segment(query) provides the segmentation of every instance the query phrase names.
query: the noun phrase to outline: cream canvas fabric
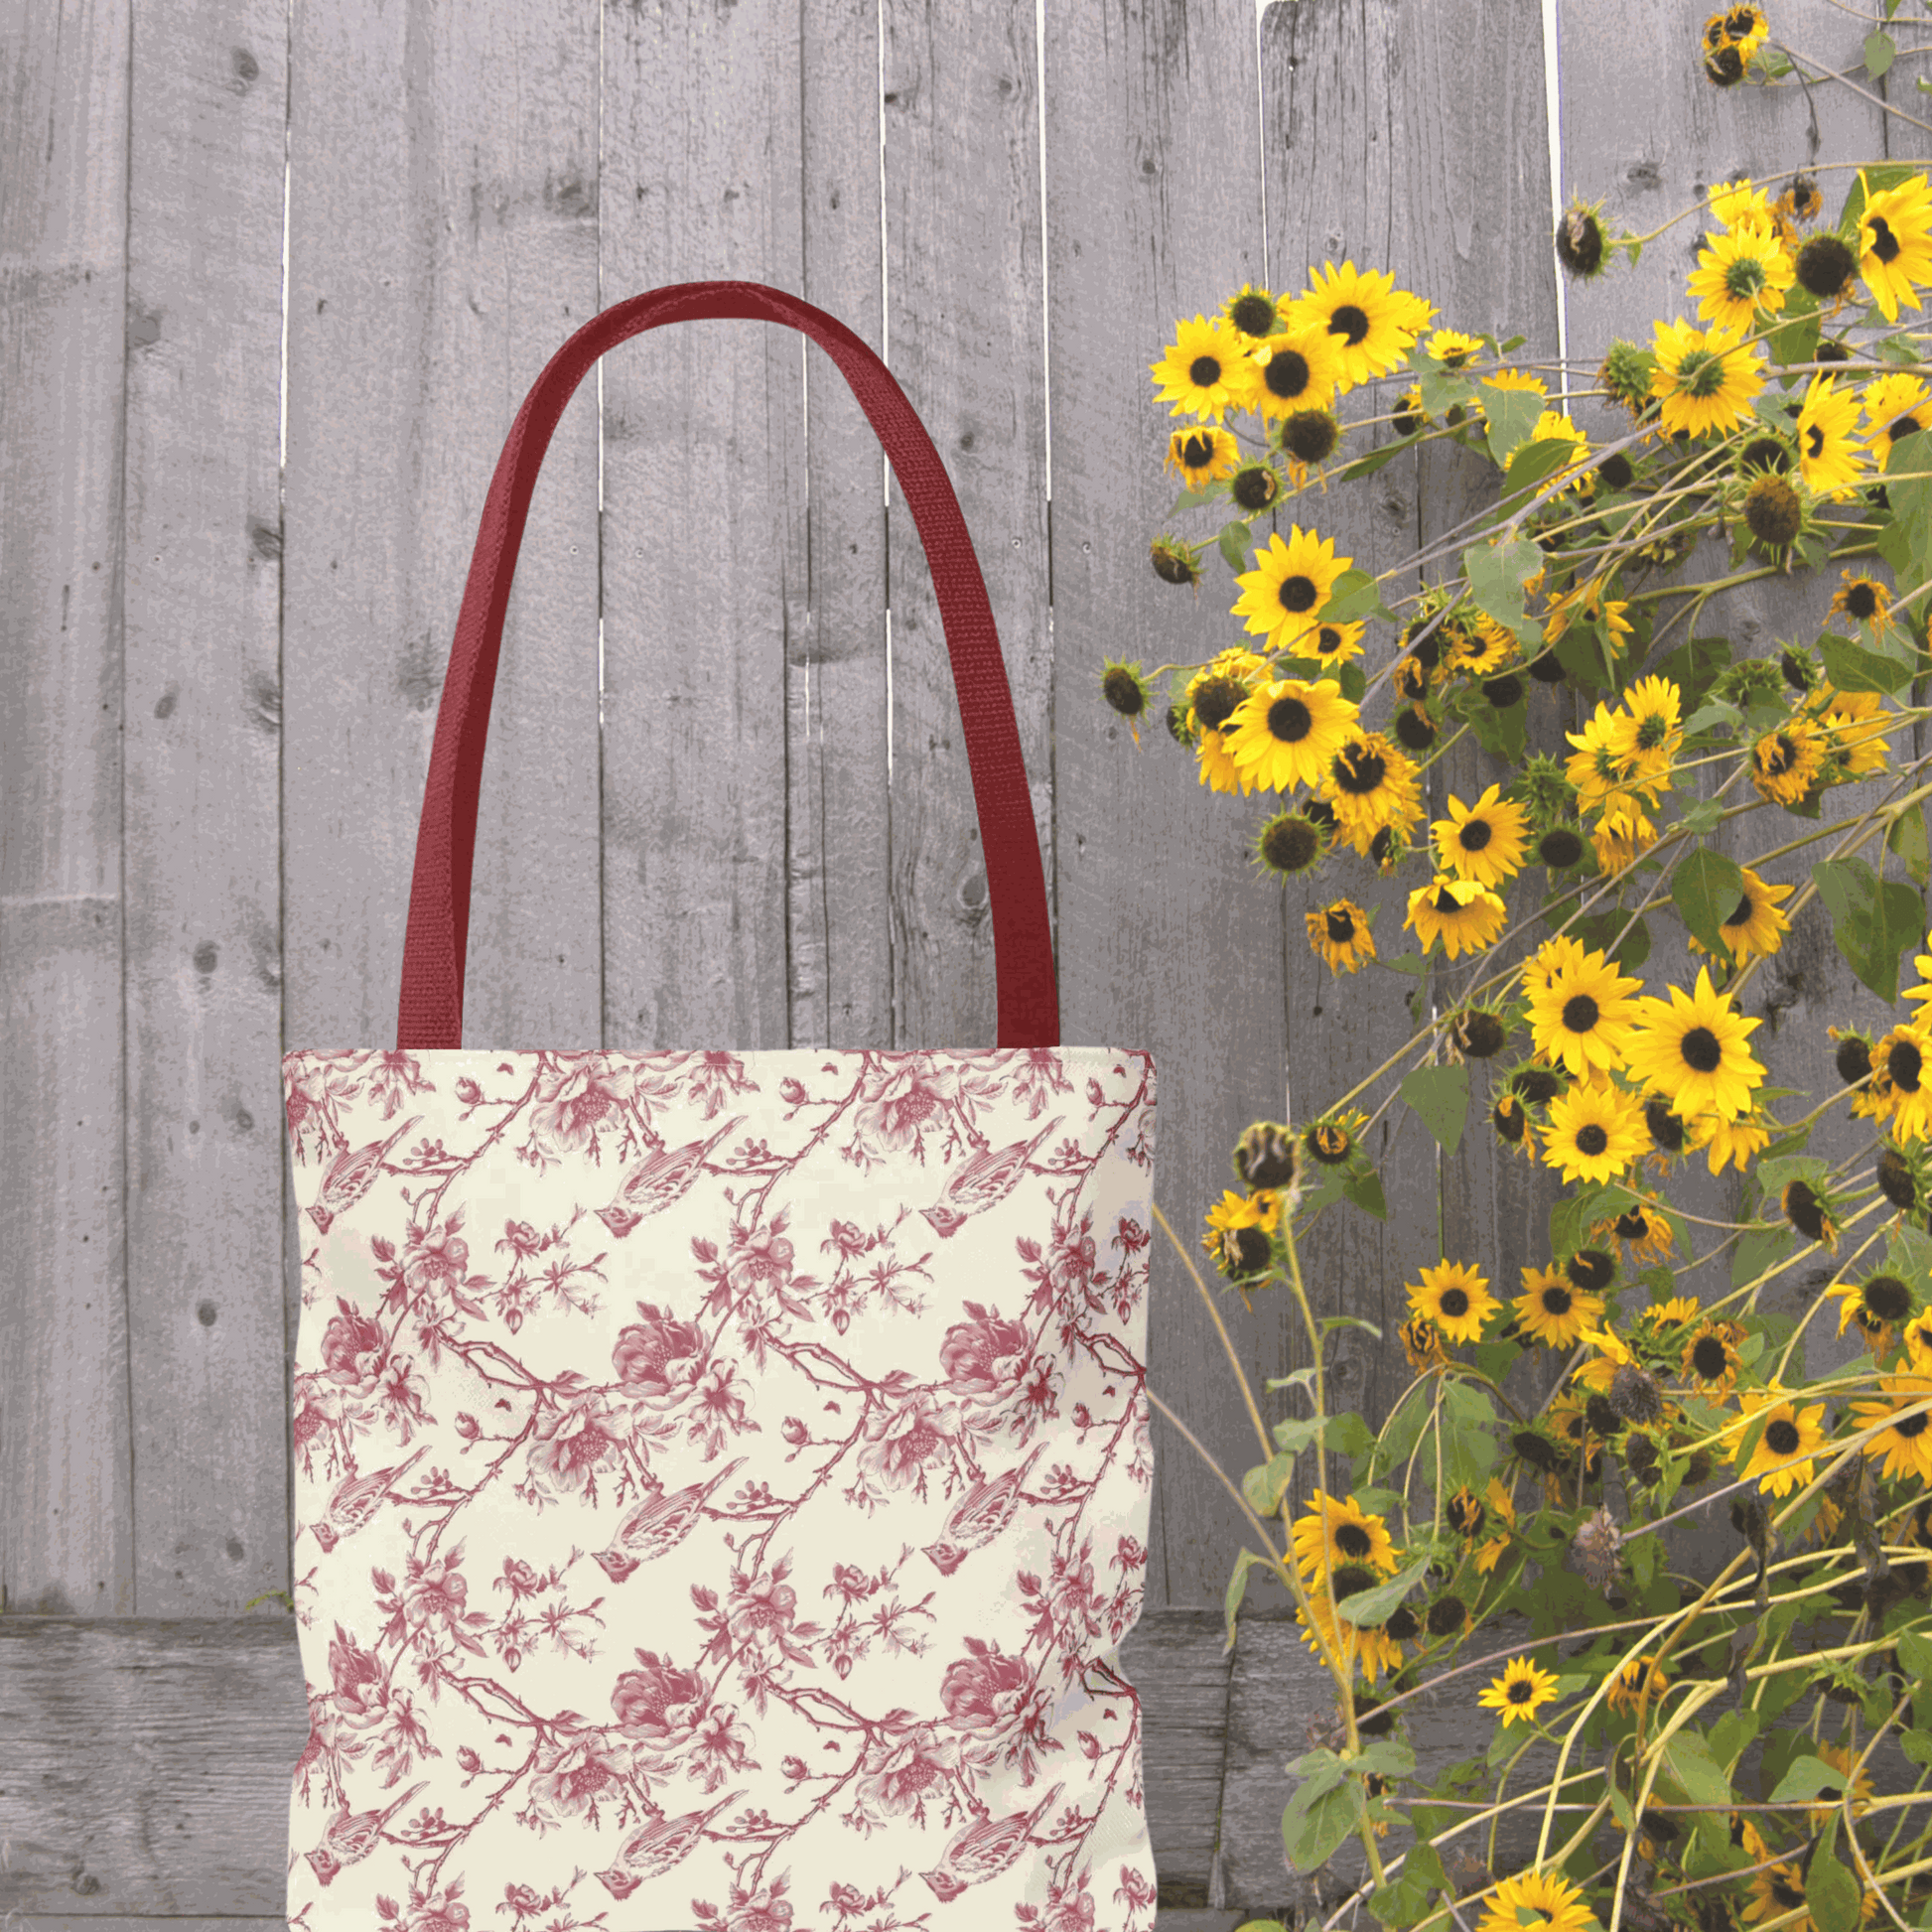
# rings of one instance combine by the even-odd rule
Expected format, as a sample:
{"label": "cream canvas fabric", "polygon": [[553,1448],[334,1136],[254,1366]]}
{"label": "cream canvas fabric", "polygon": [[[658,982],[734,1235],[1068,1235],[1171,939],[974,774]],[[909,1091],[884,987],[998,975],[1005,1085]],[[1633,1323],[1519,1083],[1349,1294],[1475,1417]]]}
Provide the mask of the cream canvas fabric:
{"label": "cream canvas fabric", "polygon": [[292,1777],[288,1921],[316,1932],[517,1932],[593,1923],[609,1932],[889,1932],[897,1926],[1141,1932],[1154,1922],[1155,1880],[1143,1811],[1139,1705],[1115,1657],[1141,1606],[1152,1467],[1144,1371],[1156,1073],[1145,1051],[1055,1047],[941,1051],[303,1051],[283,1061],[304,1285],[294,1384],[294,1595],[313,1730]]}

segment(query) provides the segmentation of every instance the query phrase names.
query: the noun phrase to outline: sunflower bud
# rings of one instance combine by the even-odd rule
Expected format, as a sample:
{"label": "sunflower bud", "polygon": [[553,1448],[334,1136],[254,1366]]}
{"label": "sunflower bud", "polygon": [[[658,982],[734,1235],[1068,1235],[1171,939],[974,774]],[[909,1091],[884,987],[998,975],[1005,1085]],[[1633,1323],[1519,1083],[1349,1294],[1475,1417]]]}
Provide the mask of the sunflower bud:
{"label": "sunflower bud", "polygon": [[1735,45],[1726,42],[1706,58],[1704,67],[1705,76],[1715,85],[1727,88],[1741,80],[1744,70],[1743,56]]}
{"label": "sunflower bud", "polygon": [[1438,729],[1425,712],[1412,705],[1400,710],[1394,721],[1394,735],[1405,750],[1416,753],[1427,752],[1439,737]]}
{"label": "sunflower bud", "polygon": [[1803,517],[1802,499],[1792,484],[1776,474],[1765,474],[1752,483],[1744,493],[1742,508],[1743,521],[1756,539],[1770,548],[1778,548],[1790,544],[1799,534]]}
{"label": "sunflower bud", "polygon": [[1598,384],[1612,400],[1623,406],[1634,417],[1639,417],[1651,401],[1650,384],[1655,365],[1653,356],[1630,342],[1618,340],[1611,343],[1597,376]]}
{"label": "sunflower bud", "polygon": [[1885,1197],[1897,1208],[1909,1212],[1915,1209],[1918,1197],[1916,1184],[1911,1169],[1899,1152],[1890,1146],[1881,1147],[1876,1164],[1876,1180]]}
{"label": "sunflower bud", "polygon": [[1109,706],[1124,717],[1137,720],[1146,712],[1151,701],[1151,695],[1138,666],[1109,660],[1104,667],[1101,683],[1102,693]]}
{"label": "sunflower bud", "polygon": [[1427,1614],[1427,1629],[1432,1637],[1440,1639],[1451,1636],[1462,1630],[1468,1621],[1468,1610],[1462,1600],[1452,1595],[1445,1595],[1431,1604]]}
{"label": "sunflower bud", "polygon": [[1480,687],[1485,698],[1493,709],[1501,711],[1510,709],[1522,701],[1524,693],[1521,679],[1512,673],[1506,673],[1483,683]]}
{"label": "sunflower bud", "polygon": [[1507,1032],[1497,1015],[1485,1009],[1477,1008],[1457,1017],[1451,1031],[1456,1043],[1465,1058],[1486,1059],[1494,1056],[1507,1042]]}
{"label": "sunflower bud", "polygon": [[1809,238],[1798,251],[1795,263],[1796,278],[1801,286],[1822,302],[1831,301],[1841,293],[1857,268],[1857,261],[1850,246],[1836,233],[1823,233]]}
{"label": "sunflower bud", "polygon": [[1299,1170],[1298,1144],[1290,1129],[1278,1123],[1263,1121],[1252,1124],[1241,1136],[1233,1152],[1233,1170],[1238,1180],[1249,1189],[1292,1189]]}
{"label": "sunflower bud", "polygon": [[1831,1211],[1835,1204],[1829,1195],[1822,1196],[1804,1178],[1794,1178],[1787,1182],[1780,1196],[1781,1208],[1787,1220],[1809,1241],[1821,1243],[1835,1254],[1837,1245],[1837,1223]]}
{"label": "sunflower bud", "polygon": [[1555,237],[1556,252],[1563,267],[1572,276],[1581,280],[1590,279],[1602,270],[1605,251],[1605,235],[1594,205],[1574,204],[1565,212],[1557,226]]}
{"label": "sunflower bud", "polygon": [[1174,585],[1198,585],[1203,575],[1192,548],[1178,540],[1164,537],[1153,540],[1150,551],[1151,562],[1156,575],[1163,581]]}
{"label": "sunflower bud", "polygon": [[1563,1090],[1563,1083],[1555,1072],[1548,1068],[1531,1065],[1519,1068],[1510,1078],[1510,1087],[1530,1105],[1546,1105]]}
{"label": "sunflower bud", "polygon": [[1529,1124],[1520,1097],[1506,1091],[1496,1102],[1492,1110],[1492,1125],[1498,1137],[1510,1146],[1521,1146]]}
{"label": "sunflower bud", "polygon": [[1281,447],[1299,462],[1310,465],[1319,465],[1332,455],[1339,442],[1340,424],[1326,408],[1296,411],[1284,419],[1281,432]]}
{"label": "sunflower bud", "polygon": [[1851,1030],[1828,1029],[1837,1041],[1834,1064],[1842,1083],[1848,1086],[1858,1085],[1868,1078],[1872,1069],[1870,1039],[1862,1034]]}
{"label": "sunflower bud", "polygon": [[1281,482],[1275,471],[1265,464],[1253,463],[1238,471],[1230,481],[1230,496],[1236,506],[1245,512],[1254,513],[1267,508],[1278,499],[1281,489]]}
{"label": "sunflower bud", "polygon": [[1320,856],[1323,843],[1321,834],[1306,815],[1284,811],[1262,825],[1256,840],[1256,858],[1265,869],[1279,877],[1286,879],[1302,872]]}
{"label": "sunflower bud", "polygon": [[1354,1150],[1355,1142],[1347,1127],[1338,1121],[1322,1121],[1310,1127],[1304,1138],[1309,1153],[1317,1164],[1332,1167],[1345,1163]]}
{"label": "sunflower bud", "polygon": [[1579,864],[1585,856],[1586,846],[1577,831],[1568,826],[1558,825],[1547,830],[1538,842],[1536,849],[1538,860],[1551,870],[1566,870]]}

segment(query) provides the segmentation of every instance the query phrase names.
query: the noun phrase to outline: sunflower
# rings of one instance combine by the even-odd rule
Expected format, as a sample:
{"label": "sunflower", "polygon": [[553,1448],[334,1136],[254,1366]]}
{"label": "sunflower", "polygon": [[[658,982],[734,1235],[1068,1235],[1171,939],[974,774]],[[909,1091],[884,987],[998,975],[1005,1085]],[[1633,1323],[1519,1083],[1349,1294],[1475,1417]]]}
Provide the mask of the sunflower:
{"label": "sunflower", "polygon": [[1469,1267],[1446,1260],[1436,1267],[1422,1269],[1420,1285],[1410,1285],[1407,1290],[1413,1313],[1428,1319],[1450,1342],[1472,1342],[1478,1339],[1488,1317],[1500,1305],[1488,1292],[1488,1280]]}
{"label": "sunflower", "polygon": [[1738,346],[1742,330],[1716,327],[1702,332],[1685,320],[1655,323],[1653,330],[1656,366],[1650,385],[1651,394],[1659,398],[1662,427],[1666,436],[1685,431],[1695,436],[1731,430],[1747,420],[1749,407],[1764,383],[1762,351],[1756,345]]}
{"label": "sunflower", "polygon": [[1932,1380],[1920,1374],[1894,1373],[1879,1376],[1879,1386],[1887,1400],[1854,1402],[1852,1406],[1859,1430],[1888,1422],[1890,1426],[1866,1446],[1867,1454],[1883,1454],[1882,1475],[1909,1479],[1921,1486],[1932,1485],[1932,1411],[1908,1412],[1932,1399]]}
{"label": "sunflower", "polygon": [[1927,406],[1932,399],[1932,389],[1918,376],[1902,372],[1873,378],[1863,386],[1860,403],[1871,430],[1869,449],[1873,462],[1883,467],[1894,444],[1932,423],[1932,413]]}
{"label": "sunflower", "polygon": [[1252,406],[1268,424],[1302,411],[1328,407],[1345,370],[1339,344],[1321,327],[1302,327],[1275,334],[1253,345],[1249,352],[1260,374]]}
{"label": "sunflower", "polygon": [[1269,1188],[1245,1196],[1227,1188],[1220,1202],[1206,1212],[1207,1231],[1201,1242],[1222,1273],[1234,1277],[1259,1274],[1268,1267],[1272,1256],[1271,1236],[1280,1217],[1280,1194]]}
{"label": "sunflower", "polygon": [[[1804,1876],[1800,1865],[1794,1863],[1780,1863],[1754,1872],[1751,1879],[1751,1899],[1742,1909],[1743,1920],[1753,1923],[1784,1918],[1806,1905]],[[1811,1922],[1808,1918],[1791,1922],[1790,1932],[1804,1932]]]}
{"label": "sunflower", "polygon": [[1392,825],[1405,830],[1421,817],[1421,791],[1415,765],[1385,735],[1366,731],[1355,725],[1332,756],[1319,795],[1334,810],[1338,833],[1360,856],[1367,857],[1376,835]]}
{"label": "sunflower", "polygon": [[[1795,889],[1789,885],[1770,885],[1748,867],[1740,868],[1743,889],[1738,902],[1721,923],[1721,931],[1735,963],[1740,965],[1754,955],[1767,957],[1778,952],[1791,925],[1779,907]],[[1693,933],[1687,940],[1692,951],[1704,954],[1709,950]]]}
{"label": "sunflower", "polygon": [[1681,1371],[1683,1378],[1707,1394],[1722,1394],[1733,1387],[1741,1364],[1738,1348],[1743,1331],[1734,1323],[1707,1318],[1690,1338],[1683,1353]]}
{"label": "sunflower", "polygon": [[1626,1067],[1650,1092],[1667,1097],[1674,1110],[1685,1115],[1711,1112],[1730,1122],[1751,1108],[1750,1091],[1763,1083],[1766,1073],[1743,1042],[1762,1022],[1733,1012],[1728,996],[1711,988],[1708,968],[1700,967],[1696,990],[1690,997],[1678,985],[1668,987],[1669,1002],[1648,995],[1636,1003],[1643,1029],[1634,1035],[1624,1054]]}
{"label": "sunflower", "polygon": [[[1870,297],[1889,323],[1895,323],[1900,302],[1916,311],[1922,308],[1915,289],[1932,278],[1932,193],[1923,174],[1916,174],[1896,186],[1873,193],[1867,190],[1858,237],[1860,274]],[[1861,187],[1865,186],[1864,172],[1860,170]]]}
{"label": "sunflower", "polygon": [[1652,821],[1634,806],[1626,806],[1604,814],[1590,834],[1591,844],[1599,868],[1605,875],[1616,876],[1633,865],[1656,843],[1656,828]]}
{"label": "sunflower", "polygon": [[1893,627],[1890,590],[1878,581],[1863,575],[1854,567],[1848,567],[1842,574],[1842,587],[1835,593],[1829,608],[1829,615],[1844,616],[1864,626],[1875,635],[1880,635]]}
{"label": "sunflower", "polygon": [[1837,378],[1821,371],[1814,373],[1795,425],[1801,478],[1807,486],[1831,500],[1839,500],[1858,481],[1868,460],[1855,432],[1860,412],[1857,397],[1837,387]]}
{"label": "sunflower", "polygon": [[1322,621],[1303,637],[1300,647],[1302,653],[1325,667],[1338,665],[1361,655],[1365,621],[1355,621],[1342,623]]}
{"label": "sunflower", "polygon": [[1451,792],[1448,802],[1449,817],[1437,821],[1431,829],[1443,869],[1487,887],[1496,887],[1521,870],[1528,815],[1522,806],[1500,800],[1500,784],[1491,784],[1470,807]]}
{"label": "sunflower", "polygon": [[1816,724],[1823,746],[1819,784],[1830,784],[1883,770],[1888,760],[1886,738],[1893,722],[1881,696],[1874,692],[1840,692],[1828,686],[1811,700],[1817,711]]}
{"label": "sunflower", "polygon": [[1586,1324],[1599,1319],[1605,1306],[1601,1298],[1576,1289],[1559,1269],[1522,1267],[1524,1293],[1511,1304],[1521,1328],[1542,1345],[1555,1349],[1570,1349],[1580,1337]]}
{"label": "sunflower", "polygon": [[1809,1814],[1812,1830],[1822,1830],[1833,1815],[1841,1813],[1844,1793],[1849,1780],[1852,1793],[1852,1811],[1855,1818],[1863,1814],[1873,1795],[1870,1777],[1859,1764],[1863,1754],[1857,1746],[1849,1743],[1820,1743],[1816,1754],[1841,1774],[1836,1783],[1820,1783],[1819,1792],[1828,1802],[1812,1808]]}
{"label": "sunflower", "polygon": [[1270,652],[1295,647],[1300,639],[1318,625],[1320,612],[1337,580],[1352,563],[1352,558],[1334,555],[1334,541],[1293,525],[1287,542],[1276,531],[1266,547],[1255,550],[1255,570],[1236,576],[1243,592],[1229,614],[1246,619],[1247,631],[1266,635]]}
{"label": "sunflower", "polygon": [[1162,359],[1150,365],[1159,400],[1173,402],[1172,415],[1183,414],[1218,421],[1228,408],[1253,409],[1262,372],[1242,349],[1236,330],[1220,316],[1209,321],[1198,315],[1192,323],[1177,322],[1175,341],[1168,346]]}
{"label": "sunflower", "polygon": [[1655,1658],[1640,1656],[1628,1661],[1615,1672],[1606,1693],[1606,1701],[1611,1711],[1620,1715],[1633,1715],[1640,1698],[1647,1696],[1653,1703],[1664,1695],[1668,1688],[1668,1678],[1661,1664]]}
{"label": "sunflower", "polygon": [[1356,705],[1340,696],[1339,685],[1327,679],[1311,683],[1292,678],[1270,680],[1251,693],[1228,719],[1226,729],[1227,750],[1241,771],[1252,773],[1258,784],[1282,791],[1301,784],[1315,784],[1356,718]]}
{"label": "sunflower", "polygon": [[1391,1576],[1400,1563],[1383,1519],[1363,1511],[1353,1498],[1337,1499],[1318,1489],[1311,1496],[1311,1507],[1294,1521],[1292,1532],[1294,1554],[1305,1579],[1312,1581],[1352,1564],[1368,1564]]}
{"label": "sunflower", "polygon": [[[1393,1672],[1402,1666],[1402,1645],[1381,1626],[1357,1626],[1339,1617],[1335,1608],[1336,1596],[1327,1588],[1310,1590],[1310,1604],[1320,1638],[1334,1656],[1341,1657],[1353,1640],[1356,1664],[1366,1681],[1372,1686],[1385,1671]],[[1367,1566],[1349,1565],[1332,1572],[1332,1584],[1342,1599],[1381,1581]],[[1309,1618],[1298,1609],[1297,1618],[1302,1627],[1303,1640],[1319,1653],[1315,1631],[1309,1628]]]}
{"label": "sunflower", "polygon": [[1583,1932],[1594,1922],[1579,1888],[1557,1872],[1528,1871],[1503,1879],[1487,1903],[1486,1913],[1475,1932]]}
{"label": "sunflower", "polygon": [[1196,426],[1173,430],[1164,467],[1176,473],[1189,488],[1199,489],[1241,468],[1242,458],[1233,435],[1220,426]]}
{"label": "sunflower", "polygon": [[1871,1046],[1872,1071],[1870,1092],[1883,1111],[1874,1117],[1890,1120],[1893,1137],[1902,1143],[1926,1138],[1932,1127],[1932,1028],[1922,1013],[1920,1021],[1898,1025]]}
{"label": "sunflower", "polygon": [[1760,320],[1782,311],[1786,295],[1795,283],[1795,267],[1774,229],[1751,226],[1707,235],[1698,266],[1688,278],[1687,291],[1697,302],[1700,320],[1721,325],[1740,336]]}
{"label": "sunflower", "polygon": [[1580,808],[1586,813],[1632,809],[1640,802],[1654,806],[1658,801],[1659,786],[1642,776],[1629,743],[1630,720],[1613,713],[1607,704],[1600,702],[1581,733],[1565,733],[1569,744],[1579,749],[1568,759],[1564,774],[1577,793]]}
{"label": "sunflower", "polygon": [[1770,228],[1775,225],[1770,199],[1764,189],[1754,186],[1750,177],[1746,176],[1721,185],[1710,193],[1708,203],[1713,215],[1729,230],[1748,227]]}
{"label": "sunflower", "polygon": [[1367,914],[1362,906],[1344,897],[1308,913],[1306,919],[1311,950],[1337,973],[1355,973],[1364,962],[1377,956]]}
{"label": "sunflower", "polygon": [[1339,386],[1344,392],[1376,375],[1389,373],[1400,365],[1432,312],[1419,298],[1395,288],[1393,275],[1383,271],[1359,273],[1349,259],[1338,271],[1330,261],[1311,273],[1309,290],[1293,304],[1290,327],[1322,327],[1338,345],[1343,371]]}
{"label": "sunflower", "polygon": [[1709,1171],[1715,1176],[1729,1163],[1740,1174],[1751,1160],[1770,1143],[1776,1123],[1755,1110],[1731,1120],[1715,1113],[1700,1115],[1693,1123],[1686,1143],[1688,1152],[1707,1152]]}
{"label": "sunflower", "polygon": [[1801,1408],[1776,1388],[1746,1394],[1742,1399],[1746,1416],[1764,1416],[1763,1431],[1749,1458],[1735,1470],[1740,1482],[1757,1477],[1764,1493],[1781,1496],[1810,1482],[1813,1472],[1812,1458],[1825,1444],[1827,1435],[1820,1423],[1826,1409],[1823,1402]]}
{"label": "sunflower", "polygon": [[1254,788],[1254,778],[1237,767],[1226,748],[1223,728],[1267,672],[1267,659],[1238,646],[1224,650],[1187,680],[1178,707],[1189,732],[1198,734],[1199,780],[1218,792],[1249,794]]}
{"label": "sunflower", "polygon": [[1611,717],[1611,730],[1636,778],[1659,791],[1671,788],[1671,765],[1683,743],[1680,687],[1665,677],[1653,676],[1638,680],[1624,695],[1626,718]]}
{"label": "sunflower", "polygon": [[1504,1726],[1516,1722],[1532,1723],[1538,1710],[1544,1705],[1555,1701],[1558,1695],[1558,1679],[1554,1674],[1536,1667],[1526,1655],[1509,1660],[1503,1673],[1478,1695],[1477,1704],[1499,1712]]}
{"label": "sunflower", "polygon": [[1440,936],[1449,959],[1454,960],[1464,950],[1472,953],[1490,945],[1506,925],[1507,913],[1502,897],[1477,883],[1442,875],[1409,895],[1405,927],[1414,927],[1426,953]]}
{"label": "sunflower", "polygon": [[1801,801],[1817,779],[1822,749],[1819,735],[1806,717],[1797,714],[1781,727],[1764,735],[1753,747],[1750,770],[1753,785],[1766,800],[1790,806]]}
{"label": "sunflower", "polygon": [[1589,457],[1588,443],[1584,431],[1572,418],[1556,410],[1544,410],[1532,428],[1526,442],[1562,441],[1569,444],[1571,449],[1547,481],[1548,485],[1574,489],[1582,484],[1594,488],[1594,473],[1586,468]]}
{"label": "sunflower", "polygon": [[1542,1158],[1545,1164],[1559,1170],[1565,1181],[1581,1179],[1596,1182],[1611,1180],[1644,1153],[1650,1143],[1641,1103],[1635,1096],[1610,1084],[1594,1085],[1580,1082],[1549,1106]]}
{"label": "sunflower", "polygon": [[1486,347],[1483,337],[1453,331],[1438,329],[1423,344],[1425,353],[1444,367],[1452,370],[1462,370]]}
{"label": "sunflower", "polygon": [[1418,1375],[1447,1365],[1448,1358],[1440,1332],[1427,1316],[1414,1313],[1398,1332],[1410,1367]]}
{"label": "sunflower", "polygon": [[1631,995],[1641,990],[1643,979],[1619,974],[1604,952],[1586,949],[1574,939],[1559,934],[1540,948],[1528,1003],[1534,1048],[1546,1061],[1560,1062],[1580,1081],[1621,1065],[1638,1015]]}
{"label": "sunflower", "polygon": [[1888,1352],[1900,1327],[1911,1320],[1917,1311],[1917,1301],[1908,1285],[1895,1274],[1880,1271],[1862,1283],[1842,1281],[1830,1287],[1829,1295],[1840,1302],[1840,1335],[1856,1322],[1874,1356]]}
{"label": "sunflower", "polygon": [[[1638,1203],[1592,1226],[1589,1232],[1593,1238],[1618,1241],[1623,1243],[1626,1261],[1638,1265],[1663,1262],[1674,1252],[1674,1230],[1656,1200],[1652,1198]],[[1646,1111],[1644,1124],[1646,1154],[1651,1150],[1651,1128]]]}

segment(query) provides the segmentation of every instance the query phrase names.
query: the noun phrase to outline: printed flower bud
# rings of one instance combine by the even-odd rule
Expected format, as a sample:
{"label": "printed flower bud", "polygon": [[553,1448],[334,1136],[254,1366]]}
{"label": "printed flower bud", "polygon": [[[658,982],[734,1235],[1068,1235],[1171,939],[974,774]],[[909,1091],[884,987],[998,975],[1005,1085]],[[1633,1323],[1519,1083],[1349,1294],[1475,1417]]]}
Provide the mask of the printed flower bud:
{"label": "printed flower bud", "polygon": [[798,1416],[789,1416],[784,1419],[781,1432],[787,1444],[794,1448],[802,1447],[809,1439],[809,1428]]}
{"label": "printed flower bud", "polygon": [[457,1098],[461,1104],[467,1107],[477,1105],[483,1098],[482,1089],[474,1079],[465,1075],[457,1081],[455,1090]]}
{"label": "printed flower bud", "polygon": [[792,1076],[786,1076],[779,1084],[780,1097],[787,1106],[797,1106],[806,1100],[806,1090],[801,1082]]}
{"label": "printed flower bud", "polygon": [[464,1441],[478,1441],[482,1435],[481,1425],[475,1417],[467,1412],[460,1412],[455,1419],[454,1426],[456,1432]]}

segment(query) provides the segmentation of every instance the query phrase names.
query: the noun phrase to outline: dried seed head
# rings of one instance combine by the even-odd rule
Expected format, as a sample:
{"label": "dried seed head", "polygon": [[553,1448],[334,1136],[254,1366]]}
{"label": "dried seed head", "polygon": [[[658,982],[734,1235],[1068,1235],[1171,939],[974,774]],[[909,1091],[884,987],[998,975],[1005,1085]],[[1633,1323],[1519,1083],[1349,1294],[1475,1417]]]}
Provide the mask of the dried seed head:
{"label": "dried seed head", "polygon": [[1599,1507],[1576,1532],[1573,1543],[1578,1569],[1590,1587],[1607,1592],[1615,1579],[1620,1563],[1621,1536],[1607,1510]]}
{"label": "dried seed head", "polygon": [[1660,1389],[1654,1378],[1636,1364],[1624,1364],[1618,1368],[1608,1391],[1608,1400],[1611,1407],[1629,1422],[1640,1424],[1654,1423],[1662,1417],[1663,1401]]}

